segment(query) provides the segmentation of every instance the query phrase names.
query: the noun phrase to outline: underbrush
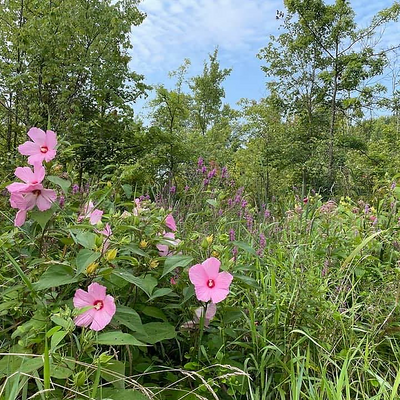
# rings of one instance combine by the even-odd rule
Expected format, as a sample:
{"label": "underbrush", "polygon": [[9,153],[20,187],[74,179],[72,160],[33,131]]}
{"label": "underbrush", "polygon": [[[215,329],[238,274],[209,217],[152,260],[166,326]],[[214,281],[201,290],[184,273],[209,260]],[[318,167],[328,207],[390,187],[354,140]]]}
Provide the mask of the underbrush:
{"label": "underbrush", "polygon": [[[227,169],[200,161],[189,181],[148,193],[135,193],[135,185],[120,180],[122,175],[105,175],[100,181],[78,186],[73,172],[50,160],[46,167],[46,182],[58,195],[47,210],[21,209],[28,213],[23,224],[13,223],[15,212],[8,204],[8,194],[1,199],[0,272],[1,276],[0,399],[226,399],[397,399],[399,382],[399,256],[400,246],[397,203],[400,193],[394,185],[381,188],[370,202],[346,198],[327,200],[315,193],[306,197],[293,193],[265,204],[259,204],[230,178]],[[220,261],[222,273],[233,276],[233,281],[212,313],[188,273],[192,267],[211,259]],[[97,327],[82,320],[94,308],[77,306],[77,293],[83,294],[94,282],[102,287],[113,300],[116,310]]]}

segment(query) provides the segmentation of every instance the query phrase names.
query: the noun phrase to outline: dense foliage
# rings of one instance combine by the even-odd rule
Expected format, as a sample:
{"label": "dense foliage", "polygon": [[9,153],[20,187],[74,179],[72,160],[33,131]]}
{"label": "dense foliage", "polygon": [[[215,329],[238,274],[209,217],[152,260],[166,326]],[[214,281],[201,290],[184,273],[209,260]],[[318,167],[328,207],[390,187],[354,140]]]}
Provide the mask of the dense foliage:
{"label": "dense foliage", "polygon": [[[328,5],[321,0],[287,0],[281,33],[257,54],[263,61],[269,95],[259,100],[242,99],[236,109],[224,103],[224,82],[232,70],[220,66],[217,48],[210,54],[198,76],[190,76],[190,60],[170,74],[172,84],[147,85],[143,77],[129,70],[129,34],[134,34],[145,17],[135,0],[114,1],[108,0],[7,0],[0,3],[0,120],[0,399],[249,399],[398,399],[400,380],[399,360],[400,166],[397,145],[400,123],[395,49],[378,49],[372,40],[378,29],[399,19],[400,3],[378,13],[367,29],[358,29],[350,3],[340,0]],[[153,90],[147,122],[134,116],[132,102]],[[375,80],[389,69],[394,79],[389,92]],[[378,118],[368,118],[369,109],[381,112]]]}

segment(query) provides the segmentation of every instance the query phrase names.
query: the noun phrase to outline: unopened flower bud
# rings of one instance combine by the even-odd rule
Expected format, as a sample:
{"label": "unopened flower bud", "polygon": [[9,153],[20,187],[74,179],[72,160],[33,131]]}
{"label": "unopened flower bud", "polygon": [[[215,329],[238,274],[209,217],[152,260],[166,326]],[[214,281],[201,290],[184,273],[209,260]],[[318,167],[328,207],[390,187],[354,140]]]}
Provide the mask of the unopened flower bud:
{"label": "unopened flower bud", "polygon": [[158,267],[159,263],[157,260],[151,260],[150,264],[149,265],[150,269],[154,269]]}
{"label": "unopened flower bud", "polygon": [[110,262],[111,261],[115,259],[117,255],[117,249],[114,248],[114,249],[109,250],[105,255],[105,259]]}
{"label": "unopened flower bud", "polygon": [[86,273],[89,275],[94,274],[96,271],[99,265],[97,265],[99,264],[94,262],[90,264],[89,264],[87,268],[86,269]]}

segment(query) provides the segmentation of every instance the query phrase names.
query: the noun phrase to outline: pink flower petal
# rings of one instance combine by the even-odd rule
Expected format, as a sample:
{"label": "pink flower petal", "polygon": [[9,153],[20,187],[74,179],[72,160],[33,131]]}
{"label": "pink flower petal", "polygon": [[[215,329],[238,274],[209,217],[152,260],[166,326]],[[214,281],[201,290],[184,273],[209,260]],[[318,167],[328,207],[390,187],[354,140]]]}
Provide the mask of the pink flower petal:
{"label": "pink flower petal", "polygon": [[189,269],[189,278],[192,283],[196,286],[206,286],[209,279],[210,279],[204,268],[202,264],[196,264]]}
{"label": "pink flower petal", "polygon": [[57,145],[57,137],[54,131],[48,130],[46,132],[46,144],[48,147],[49,148],[54,149]]}
{"label": "pink flower petal", "polygon": [[164,233],[163,237],[169,239],[175,239],[175,234],[172,232],[166,232],[168,233]]}
{"label": "pink flower petal", "polygon": [[90,214],[90,218],[89,219],[91,224],[93,225],[97,224],[101,220],[103,213],[104,212],[98,209],[96,209]]}
{"label": "pink flower petal", "polygon": [[115,302],[114,298],[110,295],[108,295],[105,297],[104,304],[104,309],[103,307],[104,312],[105,312],[112,317],[115,314],[116,310]]}
{"label": "pink flower petal", "polygon": [[94,209],[94,205],[92,201],[90,199],[89,203],[87,203],[84,209],[84,213],[87,214],[91,213],[93,210]]}
{"label": "pink flower petal", "polygon": [[36,204],[37,198],[37,196],[31,192],[29,193],[27,193],[24,198],[25,202],[25,208],[26,210],[30,210],[33,209]]}
{"label": "pink flower petal", "polygon": [[28,136],[33,140],[31,141],[35,142],[41,146],[46,144],[46,135],[44,131],[38,128],[34,127],[33,127],[27,132]]}
{"label": "pink flower petal", "polygon": [[80,326],[88,327],[93,321],[95,314],[96,310],[94,309],[90,309],[81,314],[74,318],[74,321],[75,325]]}
{"label": "pink flower petal", "polygon": [[176,231],[177,229],[177,227],[173,216],[171,215],[173,214],[168,214],[165,221],[166,226],[173,231]]}
{"label": "pink flower petal", "polygon": [[[206,302],[210,300],[211,299],[211,295],[213,291],[213,289],[208,288],[206,285],[202,286],[197,285],[196,287],[195,285],[195,290],[196,296],[198,300]],[[214,299],[213,302],[215,302]]]}
{"label": "pink flower petal", "polygon": [[208,303],[206,311],[206,316],[205,314],[206,319],[211,320],[214,318],[217,309],[216,304],[211,302],[212,303]]}
{"label": "pink flower petal", "polygon": [[229,289],[229,287],[233,279],[233,276],[229,273],[225,271],[219,273],[215,281],[215,288]]}
{"label": "pink flower petal", "polygon": [[40,194],[37,198],[36,203],[37,206],[40,211],[44,211],[50,209],[52,205],[52,203],[56,200],[57,196],[55,192],[53,190],[49,189],[42,189]]}
{"label": "pink flower petal", "polygon": [[167,245],[161,244],[157,244],[156,246],[159,252],[160,257],[164,257],[168,256],[169,251],[169,247]]}
{"label": "pink flower petal", "polygon": [[11,193],[10,199],[10,203],[12,208],[17,208],[23,210],[25,209],[25,200],[22,194],[16,193]]}
{"label": "pink flower petal", "polygon": [[28,163],[32,165],[34,165],[38,163],[42,163],[45,158],[45,155],[40,152],[41,153],[34,154],[29,156],[28,159]]}
{"label": "pink flower petal", "polygon": [[211,257],[204,261],[202,264],[208,276],[208,279],[211,279],[216,280],[217,277],[219,272],[220,264],[221,264],[219,260],[215,257]]}
{"label": "pink flower petal", "polygon": [[103,303],[103,308],[96,312],[92,323],[90,328],[96,331],[102,330],[105,326],[109,324],[112,318],[116,311],[115,302],[113,296],[107,295]]}
{"label": "pink flower petal", "polygon": [[[45,176],[45,169],[41,163],[40,164],[38,163],[39,164],[34,164],[34,180],[38,182],[35,183],[41,183],[43,180]],[[35,182],[30,182],[33,183]]]}
{"label": "pink flower petal", "polygon": [[[207,327],[212,319],[213,319],[216,313],[216,305],[212,302],[207,304],[205,316],[204,321],[204,326]],[[198,323],[200,320],[202,314],[204,314],[204,307],[200,307],[195,310],[195,314],[194,321]]]}
{"label": "pink flower petal", "polygon": [[211,296],[211,299],[213,303],[218,303],[223,300],[227,297],[229,293],[229,289],[222,288],[218,288],[214,287],[210,292]]}
{"label": "pink flower petal", "polygon": [[19,182],[14,182],[6,187],[8,191],[12,194],[14,193],[23,192],[27,190],[29,190],[30,185],[28,184],[23,183]]}
{"label": "pink flower petal", "polygon": [[15,171],[15,176],[19,178],[21,180],[26,183],[31,183],[35,181],[35,177],[33,171],[28,167],[17,167]]}
{"label": "pink flower petal", "polygon": [[101,234],[107,237],[111,236],[112,235],[112,231],[111,227],[109,223],[106,223],[105,227],[102,231],[98,230],[95,230],[96,232]]}
{"label": "pink flower petal", "polygon": [[85,291],[81,289],[78,289],[75,293],[73,300],[74,307],[77,308],[82,308],[90,306],[93,306],[96,299],[94,298],[92,294]]}
{"label": "pink flower petal", "polygon": [[99,300],[103,301],[106,297],[106,287],[97,283],[96,281],[88,286],[88,292],[94,299],[95,300]]}
{"label": "pink flower petal", "polygon": [[36,143],[30,141],[26,141],[18,147],[18,151],[23,155],[29,155],[29,156],[40,153],[40,145]]}
{"label": "pink flower petal", "polygon": [[57,152],[56,151],[56,150],[49,149],[44,155],[44,159],[47,163],[48,162],[55,158]]}
{"label": "pink flower petal", "polygon": [[27,212],[26,210],[19,210],[16,215],[14,222],[14,226],[20,227],[21,226],[25,223]]}

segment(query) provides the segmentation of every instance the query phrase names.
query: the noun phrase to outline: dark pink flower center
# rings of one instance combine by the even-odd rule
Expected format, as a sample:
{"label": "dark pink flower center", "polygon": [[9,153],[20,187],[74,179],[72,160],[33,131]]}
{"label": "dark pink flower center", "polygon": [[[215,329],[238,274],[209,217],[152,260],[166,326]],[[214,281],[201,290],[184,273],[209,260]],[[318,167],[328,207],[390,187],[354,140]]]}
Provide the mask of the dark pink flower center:
{"label": "dark pink flower center", "polygon": [[215,285],[215,281],[213,279],[209,279],[207,283],[207,285],[209,288],[213,288]]}
{"label": "dark pink flower center", "polygon": [[104,306],[103,301],[99,300],[96,300],[94,303],[94,307],[97,311],[101,310]]}
{"label": "dark pink flower center", "polygon": [[47,153],[48,149],[48,147],[46,146],[42,146],[41,145],[40,150],[42,153]]}
{"label": "dark pink flower center", "polygon": [[37,196],[39,196],[41,193],[41,191],[39,190],[33,190],[32,193]]}

